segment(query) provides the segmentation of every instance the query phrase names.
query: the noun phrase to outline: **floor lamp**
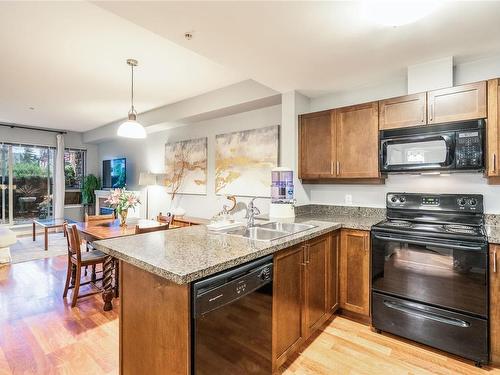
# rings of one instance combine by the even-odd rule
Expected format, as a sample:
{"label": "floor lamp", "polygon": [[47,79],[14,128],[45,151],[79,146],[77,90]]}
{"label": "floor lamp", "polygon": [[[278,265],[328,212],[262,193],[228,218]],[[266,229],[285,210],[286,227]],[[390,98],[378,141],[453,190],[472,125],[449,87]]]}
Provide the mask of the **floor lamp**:
{"label": "floor lamp", "polygon": [[148,172],[141,172],[139,177],[139,181],[138,185],[141,186],[146,186],[146,219],[149,219],[149,209],[148,205],[149,195],[149,186],[154,185],[156,185],[156,176],[154,173]]}

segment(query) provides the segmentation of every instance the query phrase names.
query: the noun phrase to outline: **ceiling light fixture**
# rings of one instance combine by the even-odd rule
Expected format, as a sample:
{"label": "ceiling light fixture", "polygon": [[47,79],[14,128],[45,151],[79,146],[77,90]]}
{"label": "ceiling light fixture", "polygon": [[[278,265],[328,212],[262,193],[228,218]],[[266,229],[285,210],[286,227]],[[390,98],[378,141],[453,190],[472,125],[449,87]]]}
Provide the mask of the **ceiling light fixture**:
{"label": "ceiling light fixture", "polygon": [[134,59],[127,59],[127,63],[131,68],[131,107],[128,113],[128,119],[119,126],[117,133],[118,136],[129,138],[146,138],[146,132],[144,128],[137,120],[137,112],[135,109],[133,99],[134,101],[134,67],[138,66],[138,61]]}
{"label": "ceiling light fixture", "polygon": [[379,25],[397,27],[415,22],[429,15],[438,9],[442,5],[442,1],[364,1],[362,4],[362,12],[366,18]]}

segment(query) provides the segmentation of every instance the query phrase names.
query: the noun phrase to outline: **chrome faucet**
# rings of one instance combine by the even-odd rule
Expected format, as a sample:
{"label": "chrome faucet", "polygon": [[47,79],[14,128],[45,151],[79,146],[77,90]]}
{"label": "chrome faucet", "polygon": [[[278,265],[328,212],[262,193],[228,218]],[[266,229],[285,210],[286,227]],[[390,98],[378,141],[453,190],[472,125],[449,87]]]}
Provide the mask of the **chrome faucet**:
{"label": "chrome faucet", "polygon": [[247,218],[247,228],[253,227],[254,225],[255,215],[259,215],[261,213],[259,209],[254,204],[255,199],[257,199],[257,197],[251,200],[247,205],[245,218]]}

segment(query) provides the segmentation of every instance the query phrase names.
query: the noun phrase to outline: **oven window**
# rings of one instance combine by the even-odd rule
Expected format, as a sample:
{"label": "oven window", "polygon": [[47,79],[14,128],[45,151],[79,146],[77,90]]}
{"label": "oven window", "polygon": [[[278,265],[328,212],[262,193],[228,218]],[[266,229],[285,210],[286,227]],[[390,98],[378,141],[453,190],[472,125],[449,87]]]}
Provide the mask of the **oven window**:
{"label": "oven window", "polygon": [[392,240],[380,240],[375,237],[373,241],[372,254],[372,285],[374,290],[395,295],[416,301],[449,308],[484,316],[487,314],[487,256],[486,252],[447,248],[437,246],[419,245]]}
{"label": "oven window", "polygon": [[447,157],[447,146],[445,140],[434,140],[430,141],[405,143],[391,143],[387,144],[387,165],[401,165],[424,164],[441,164],[445,162]]}

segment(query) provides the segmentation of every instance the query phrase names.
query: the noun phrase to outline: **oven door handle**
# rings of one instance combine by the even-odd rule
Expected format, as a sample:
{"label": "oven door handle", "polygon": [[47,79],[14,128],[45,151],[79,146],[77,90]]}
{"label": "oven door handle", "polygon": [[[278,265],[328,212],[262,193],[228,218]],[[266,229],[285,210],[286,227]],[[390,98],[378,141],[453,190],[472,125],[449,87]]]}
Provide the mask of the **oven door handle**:
{"label": "oven door handle", "polygon": [[384,300],[384,305],[389,308],[422,318],[427,319],[446,324],[456,326],[462,328],[466,328],[470,327],[470,323],[460,319],[452,318],[431,312],[425,311],[416,307],[406,305],[402,303]]}
{"label": "oven door handle", "polygon": [[405,238],[383,236],[376,234],[374,238],[385,241],[392,241],[403,242],[411,244],[427,246],[434,246],[443,248],[454,249],[464,250],[477,251],[482,251],[485,249],[481,246],[474,246],[447,244],[440,243],[429,241],[422,241]]}

